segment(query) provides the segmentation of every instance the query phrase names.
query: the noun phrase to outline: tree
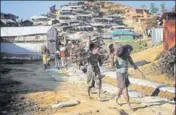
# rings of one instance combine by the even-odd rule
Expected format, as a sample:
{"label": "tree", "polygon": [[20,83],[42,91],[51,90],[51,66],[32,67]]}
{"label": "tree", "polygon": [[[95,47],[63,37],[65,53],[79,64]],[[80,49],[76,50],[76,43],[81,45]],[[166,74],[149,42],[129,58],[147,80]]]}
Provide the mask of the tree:
{"label": "tree", "polygon": [[163,4],[160,4],[160,9],[162,14],[163,13],[167,12],[167,9],[165,7],[165,3],[161,3]]}
{"label": "tree", "polygon": [[157,13],[158,12],[158,8],[154,6],[156,5],[153,3],[151,3],[150,6],[150,12],[153,13]]}
{"label": "tree", "polygon": [[154,11],[154,7],[155,7],[154,3],[151,3],[150,6],[150,12],[153,13]]}
{"label": "tree", "polygon": [[176,12],[176,5],[172,8],[172,12]]}
{"label": "tree", "polygon": [[41,14],[41,16],[47,16],[47,14]]}
{"label": "tree", "polygon": [[141,5],[142,10],[143,9],[146,9],[146,5],[142,4],[144,5]]}

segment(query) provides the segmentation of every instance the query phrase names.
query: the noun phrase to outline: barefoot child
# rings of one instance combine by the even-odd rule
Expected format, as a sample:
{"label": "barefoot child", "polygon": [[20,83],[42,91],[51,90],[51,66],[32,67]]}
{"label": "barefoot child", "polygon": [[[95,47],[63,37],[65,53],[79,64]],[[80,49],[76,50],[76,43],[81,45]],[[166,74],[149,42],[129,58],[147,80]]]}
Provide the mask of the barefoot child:
{"label": "barefoot child", "polygon": [[[102,63],[101,59],[98,53],[98,49],[99,51],[98,47],[95,46],[95,44],[90,44],[90,50],[88,54],[88,61],[87,72],[87,76],[88,90],[88,94],[89,98],[93,98],[90,95],[90,91],[93,87],[97,86],[98,90],[98,96],[100,100],[100,92],[102,83],[101,79],[99,66],[100,65],[101,67]],[[99,65],[98,64],[99,62]]]}

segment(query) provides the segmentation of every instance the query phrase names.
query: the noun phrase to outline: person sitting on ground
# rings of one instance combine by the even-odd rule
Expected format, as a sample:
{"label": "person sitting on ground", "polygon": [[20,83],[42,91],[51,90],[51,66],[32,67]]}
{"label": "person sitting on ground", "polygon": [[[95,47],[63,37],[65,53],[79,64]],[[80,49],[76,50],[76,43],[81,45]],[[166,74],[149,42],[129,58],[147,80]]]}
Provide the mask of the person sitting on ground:
{"label": "person sitting on ground", "polygon": [[129,99],[128,91],[128,87],[130,84],[130,82],[128,78],[128,62],[135,68],[133,69],[137,69],[137,67],[134,63],[130,55],[131,51],[133,50],[132,46],[128,45],[122,46],[123,45],[116,47],[115,52],[116,57],[115,61],[116,67],[117,83],[118,89],[119,87],[118,93],[116,99],[117,104],[120,105],[120,102],[119,104],[118,100],[121,95],[123,90],[124,90],[124,97],[129,106],[132,111],[134,109],[131,106]]}

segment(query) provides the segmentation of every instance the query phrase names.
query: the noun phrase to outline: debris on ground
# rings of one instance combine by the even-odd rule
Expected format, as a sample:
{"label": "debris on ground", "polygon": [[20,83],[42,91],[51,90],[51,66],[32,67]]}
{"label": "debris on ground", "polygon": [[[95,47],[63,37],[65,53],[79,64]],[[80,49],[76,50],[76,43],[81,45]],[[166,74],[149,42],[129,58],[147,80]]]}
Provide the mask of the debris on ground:
{"label": "debris on ground", "polygon": [[79,104],[81,102],[77,101],[69,101],[67,102],[60,102],[56,104],[50,105],[50,108],[53,109],[67,107],[74,106]]}
{"label": "debris on ground", "polygon": [[[80,113],[79,115],[107,115],[107,113],[111,115],[122,115],[123,113],[130,114],[134,114],[128,110],[127,104],[122,104],[123,112],[116,109],[109,109],[109,107],[116,107],[115,98],[111,99],[112,95],[109,92],[109,90],[113,89],[112,91],[116,94],[116,87],[110,87],[107,85],[103,84],[103,90],[107,89],[107,93],[102,93],[102,98],[108,100],[101,101],[97,101],[97,94],[92,94],[93,99],[89,99],[87,93],[87,87],[84,83],[86,82],[86,78],[83,73],[77,70],[76,69],[77,73],[74,72],[73,68],[68,68],[68,70],[64,72],[63,70],[55,72],[52,71],[48,72],[44,71],[42,67],[43,67],[41,63],[37,64],[36,63],[26,64],[6,64],[2,67],[9,69],[9,72],[4,72],[2,78],[3,82],[0,82],[0,114],[7,114],[11,115],[15,114],[34,115],[48,114],[59,115],[57,114],[66,115],[77,115]],[[143,107],[143,105],[138,102],[143,103],[139,100],[144,98],[136,96],[136,94],[129,92],[131,99],[132,106],[136,109],[135,114],[142,114],[147,111],[150,115],[154,115],[158,112],[162,112],[164,115],[171,114],[173,110],[174,105],[167,102],[161,102],[163,101],[158,102],[161,106],[153,106],[147,102],[148,105],[151,105],[151,107]],[[67,106],[60,108],[50,109],[51,104],[56,105],[60,103],[54,103],[58,101],[61,103],[70,102],[70,100],[78,100],[81,102],[75,106]],[[74,75],[68,75],[71,77],[66,77],[65,72],[71,73]],[[120,98],[119,101],[125,103],[124,98]],[[135,108],[143,108],[138,110]],[[102,78],[106,80],[106,77]],[[116,80],[112,80],[115,82],[116,84]],[[55,79],[53,81],[52,77]],[[74,81],[76,83],[71,83]],[[154,108],[154,111],[151,109]]]}
{"label": "debris on ground", "polygon": [[174,72],[175,74],[174,69],[174,65],[176,62],[176,56],[175,58],[176,51],[176,47],[172,47],[172,48],[165,52],[161,55],[160,59],[159,59],[157,64],[153,64],[154,71],[158,71],[162,73],[160,74],[166,74],[172,77],[174,77]]}

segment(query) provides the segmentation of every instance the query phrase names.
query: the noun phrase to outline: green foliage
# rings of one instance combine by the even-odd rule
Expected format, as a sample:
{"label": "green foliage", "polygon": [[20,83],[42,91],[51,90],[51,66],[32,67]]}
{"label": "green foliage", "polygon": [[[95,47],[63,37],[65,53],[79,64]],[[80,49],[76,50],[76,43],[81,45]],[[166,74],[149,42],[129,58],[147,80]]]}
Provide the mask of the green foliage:
{"label": "green foliage", "polygon": [[176,12],[176,5],[172,8],[172,12]]}
{"label": "green foliage", "polygon": [[150,12],[154,14],[158,13],[159,9],[156,7],[154,3],[151,3],[150,6]]}
{"label": "green foliage", "polygon": [[47,16],[47,14],[41,14],[41,16]]}
{"label": "green foliage", "polygon": [[161,13],[163,13],[167,12],[167,8],[166,10],[165,5],[163,2],[161,5],[160,3],[160,7]]}
{"label": "green foliage", "polygon": [[141,5],[141,8],[146,9],[146,5]]}

